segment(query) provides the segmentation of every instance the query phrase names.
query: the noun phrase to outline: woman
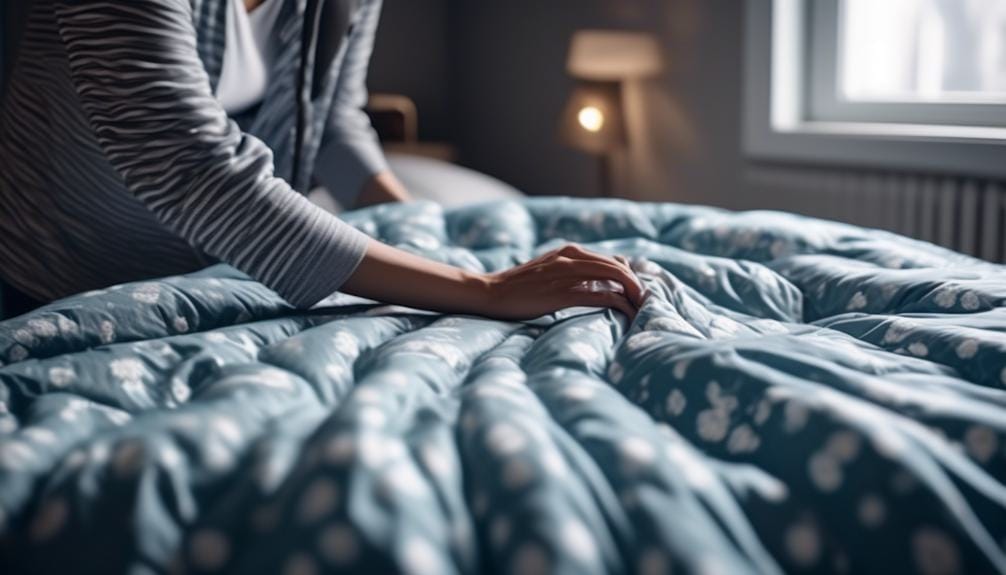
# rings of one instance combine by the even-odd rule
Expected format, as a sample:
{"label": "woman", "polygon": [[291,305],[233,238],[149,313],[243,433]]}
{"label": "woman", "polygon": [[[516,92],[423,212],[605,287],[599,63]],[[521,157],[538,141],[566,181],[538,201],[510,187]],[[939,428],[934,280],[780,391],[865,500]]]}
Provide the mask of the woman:
{"label": "woman", "polygon": [[[275,290],[293,305],[306,309],[337,290],[377,300],[450,313],[471,313],[506,319],[527,319],[573,305],[612,307],[632,316],[642,299],[642,289],[625,262],[570,246],[499,274],[474,273],[436,263],[377,242],[309,202],[302,194],[316,178],[345,198],[357,196],[362,204],[408,197],[388,172],[362,108],[365,100],[365,76],[382,0],[34,0],[0,125],[0,276],[28,296],[45,300],[120,282],[187,272],[217,261],[227,262]],[[584,287],[604,284],[603,279],[621,287],[596,291]]]}

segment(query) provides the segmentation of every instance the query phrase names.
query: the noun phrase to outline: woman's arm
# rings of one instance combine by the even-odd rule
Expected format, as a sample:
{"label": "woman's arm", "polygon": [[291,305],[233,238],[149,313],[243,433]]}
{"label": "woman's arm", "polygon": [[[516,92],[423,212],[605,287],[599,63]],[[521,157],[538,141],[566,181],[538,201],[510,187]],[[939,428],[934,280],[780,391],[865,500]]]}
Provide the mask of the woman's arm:
{"label": "woman's arm", "polygon": [[[167,226],[196,247],[231,264],[270,287],[295,306],[308,307],[339,289],[373,299],[445,312],[465,312],[512,319],[533,317],[571,305],[612,306],[631,314],[640,290],[624,265],[571,247],[500,274],[473,274],[415,256],[376,242],[309,202],[273,174],[272,153],[261,141],[242,133],[214,98],[197,50],[189,0],[61,0],[55,4],[59,31],[68,52],[72,80],[96,137],[110,163],[124,178],[127,188]],[[584,291],[584,282],[605,279],[618,281],[626,295]]]}
{"label": "woman's arm", "polygon": [[[425,259],[372,240],[367,249],[367,255],[343,287],[344,292],[380,301],[446,313],[467,313],[509,320],[531,319],[568,307],[577,306],[606,307],[616,309],[633,318],[644,297],[642,286],[623,259],[606,257],[572,245],[551,252],[515,268],[495,274],[475,273]],[[595,291],[590,288],[599,281],[612,286]]]}
{"label": "woman's arm", "polygon": [[129,192],[141,201],[163,224],[195,248],[228,263],[271,288],[297,307],[308,307],[336,291],[363,258],[369,238],[308,201],[281,179],[273,176],[273,154],[263,142],[243,132],[231,121],[213,94],[197,48],[190,0],[59,0],[55,3],[58,31],[66,47],[72,80],[86,115],[106,158],[122,177]]}

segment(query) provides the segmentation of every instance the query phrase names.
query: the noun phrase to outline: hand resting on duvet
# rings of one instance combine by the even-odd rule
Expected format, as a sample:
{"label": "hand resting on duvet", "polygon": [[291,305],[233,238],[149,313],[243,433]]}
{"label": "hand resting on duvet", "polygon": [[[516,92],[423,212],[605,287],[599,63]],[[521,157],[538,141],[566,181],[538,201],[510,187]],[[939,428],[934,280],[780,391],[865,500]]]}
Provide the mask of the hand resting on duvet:
{"label": "hand resting on duvet", "polygon": [[516,267],[497,273],[477,273],[434,262],[373,240],[368,244],[366,257],[340,291],[375,300],[445,313],[466,313],[507,320],[523,320],[536,318],[565,308],[580,306],[612,308],[623,313],[632,321],[644,298],[643,287],[623,258],[599,255],[576,245],[567,245]]}

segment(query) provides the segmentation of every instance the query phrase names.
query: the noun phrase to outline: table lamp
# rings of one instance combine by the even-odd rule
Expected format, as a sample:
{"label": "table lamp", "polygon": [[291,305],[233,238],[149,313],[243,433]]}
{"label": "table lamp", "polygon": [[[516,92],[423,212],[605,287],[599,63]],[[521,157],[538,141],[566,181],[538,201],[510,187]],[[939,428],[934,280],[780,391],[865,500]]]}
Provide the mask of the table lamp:
{"label": "table lamp", "polygon": [[628,147],[630,143],[622,94],[624,83],[654,75],[660,72],[662,65],[658,44],[653,37],[643,33],[593,30],[585,30],[575,33],[571,41],[566,71],[577,81],[561,118],[560,131],[562,140],[569,145],[595,155],[598,159],[601,196],[611,196],[613,189],[611,167],[613,153]]}

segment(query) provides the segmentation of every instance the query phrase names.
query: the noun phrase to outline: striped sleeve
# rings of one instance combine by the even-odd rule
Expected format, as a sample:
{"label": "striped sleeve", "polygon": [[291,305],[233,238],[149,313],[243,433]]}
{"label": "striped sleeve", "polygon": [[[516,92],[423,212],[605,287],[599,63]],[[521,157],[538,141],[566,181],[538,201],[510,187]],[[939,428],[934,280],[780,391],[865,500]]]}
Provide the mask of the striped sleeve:
{"label": "striped sleeve", "polygon": [[293,305],[306,308],[334,292],[351,275],[365,254],[368,237],[312,204],[281,179],[273,176],[273,154],[263,142],[240,131],[213,96],[207,75],[198,56],[191,7],[187,0],[61,0],[56,7],[60,35],[66,47],[73,83],[92,128],[108,160],[125,181],[127,188],[167,227],[197,249],[230,264],[268,286]]}

